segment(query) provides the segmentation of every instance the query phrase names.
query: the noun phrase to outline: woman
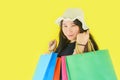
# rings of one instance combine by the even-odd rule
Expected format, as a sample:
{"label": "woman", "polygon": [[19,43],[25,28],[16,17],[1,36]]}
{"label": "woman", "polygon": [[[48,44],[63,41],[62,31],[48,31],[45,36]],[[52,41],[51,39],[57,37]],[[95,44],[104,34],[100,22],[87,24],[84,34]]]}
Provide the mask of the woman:
{"label": "woman", "polygon": [[[57,42],[56,41],[56,40],[51,41],[49,44],[49,51],[54,51],[58,53],[58,57],[69,55],[80,53],[88,52],[94,50],[98,50],[98,47],[95,41],[92,36],[89,32],[89,28],[86,25],[84,21],[84,17],[82,11],[78,9],[68,9],[63,15],[62,17],[58,18],[57,23],[59,24],[60,28],[59,39],[59,43],[56,49]],[[60,72],[60,80],[62,80],[62,77]]]}
{"label": "woman", "polygon": [[94,39],[90,33],[89,34],[89,29],[86,25],[84,21],[84,18],[83,13],[80,9],[72,8],[73,9],[68,9],[63,15],[62,17],[58,18],[57,23],[58,23],[60,27],[59,38],[59,43],[56,50],[56,46],[57,44],[56,40],[51,41],[49,44],[49,51],[53,51],[57,52],[59,57],[62,56],[70,55],[80,53],[92,51],[94,48],[94,50],[98,50],[98,47]]}

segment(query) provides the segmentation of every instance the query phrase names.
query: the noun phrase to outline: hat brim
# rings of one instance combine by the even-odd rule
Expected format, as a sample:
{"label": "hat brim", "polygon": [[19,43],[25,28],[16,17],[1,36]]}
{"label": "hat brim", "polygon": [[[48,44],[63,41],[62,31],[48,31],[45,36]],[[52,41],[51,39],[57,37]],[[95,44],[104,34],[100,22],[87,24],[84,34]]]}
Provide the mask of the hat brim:
{"label": "hat brim", "polygon": [[89,29],[86,24],[83,18],[79,16],[76,17],[72,19],[68,18],[60,17],[56,20],[56,24],[58,24],[60,26],[61,21],[65,19],[69,19],[69,20],[73,21],[77,19],[82,23],[82,26],[83,30],[88,30]]}

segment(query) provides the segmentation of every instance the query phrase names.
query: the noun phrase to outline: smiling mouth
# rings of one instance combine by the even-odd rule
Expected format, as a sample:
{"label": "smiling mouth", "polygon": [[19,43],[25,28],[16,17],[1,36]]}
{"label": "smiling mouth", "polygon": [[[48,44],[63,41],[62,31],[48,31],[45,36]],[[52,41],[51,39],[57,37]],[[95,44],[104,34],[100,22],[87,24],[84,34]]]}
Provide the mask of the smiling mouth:
{"label": "smiling mouth", "polygon": [[72,37],[74,35],[68,35],[68,37]]}

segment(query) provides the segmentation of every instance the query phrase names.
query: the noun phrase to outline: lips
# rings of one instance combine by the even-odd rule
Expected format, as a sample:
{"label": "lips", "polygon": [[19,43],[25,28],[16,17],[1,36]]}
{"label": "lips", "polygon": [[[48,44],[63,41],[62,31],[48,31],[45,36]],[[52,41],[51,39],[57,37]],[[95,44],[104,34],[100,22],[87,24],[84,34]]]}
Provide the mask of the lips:
{"label": "lips", "polygon": [[68,35],[68,37],[72,37],[74,35]]}

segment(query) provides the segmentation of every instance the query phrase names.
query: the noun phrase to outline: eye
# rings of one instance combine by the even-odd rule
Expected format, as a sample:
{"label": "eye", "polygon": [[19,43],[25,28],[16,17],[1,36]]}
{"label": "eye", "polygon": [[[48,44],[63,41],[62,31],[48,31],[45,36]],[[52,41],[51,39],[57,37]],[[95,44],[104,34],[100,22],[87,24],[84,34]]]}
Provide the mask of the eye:
{"label": "eye", "polygon": [[72,23],[72,27],[75,27],[77,25],[73,24]]}
{"label": "eye", "polygon": [[67,27],[67,25],[63,25],[63,27]]}

